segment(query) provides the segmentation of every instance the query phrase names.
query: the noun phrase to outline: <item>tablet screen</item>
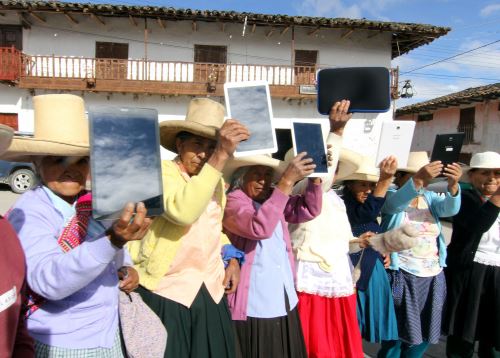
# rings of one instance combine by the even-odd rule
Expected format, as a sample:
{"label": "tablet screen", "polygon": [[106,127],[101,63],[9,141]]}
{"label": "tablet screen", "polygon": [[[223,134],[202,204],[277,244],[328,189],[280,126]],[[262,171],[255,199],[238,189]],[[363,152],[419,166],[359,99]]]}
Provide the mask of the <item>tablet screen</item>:
{"label": "tablet screen", "polygon": [[322,131],[321,123],[292,122],[292,132],[294,144],[295,154],[303,152],[307,152],[307,156],[313,159],[316,166],[313,176],[325,175],[328,174],[328,166],[324,141]]}
{"label": "tablet screen", "polygon": [[379,113],[388,111],[390,107],[390,77],[388,69],[384,67],[351,67],[349,68],[337,68],[323,69],[318,72],[318,111],[324,115],[328,114],[331,108],[335,102],[345,99],[350,100],[350,112],[370,112]]}
{"label": "tablet screen", "polygon": [[100,106],[89,109],[90,131],[90,151],[93,206],[93,214],[96,219],[116,219],[127,202],[144,202],[148,211],[148,216],[160,215],[163,211],[163,203],[159,136],[158,125],[158,115],[155,110],[106,106]]}
{"label": "tablet screen", "polygon": [[250,138],[246,141],[240,143],[236,150],[235,156],[239,156],[259,154],[270,154],[277,151],[276,137],[272,120],[272,112],[268,86],[266,83],[245,82],[241,83],[225,83],[225,100],[229,118],[235,119],[247,126],[250,132]]}

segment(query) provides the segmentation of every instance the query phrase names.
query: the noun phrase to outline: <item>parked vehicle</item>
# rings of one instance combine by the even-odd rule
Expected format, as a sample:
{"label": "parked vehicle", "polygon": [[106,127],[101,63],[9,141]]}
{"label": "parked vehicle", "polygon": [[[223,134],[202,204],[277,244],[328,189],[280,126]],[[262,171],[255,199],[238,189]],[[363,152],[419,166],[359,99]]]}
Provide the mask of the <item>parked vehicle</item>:
{"label": "parked vehicle", "polygon": [[0,160],[0,183],[8,184],[13,192],[21,194],[29,190],[34,187],[37,183],[37,179],[34,167],[32,163],[22,162],[14,162],[4,161]]}

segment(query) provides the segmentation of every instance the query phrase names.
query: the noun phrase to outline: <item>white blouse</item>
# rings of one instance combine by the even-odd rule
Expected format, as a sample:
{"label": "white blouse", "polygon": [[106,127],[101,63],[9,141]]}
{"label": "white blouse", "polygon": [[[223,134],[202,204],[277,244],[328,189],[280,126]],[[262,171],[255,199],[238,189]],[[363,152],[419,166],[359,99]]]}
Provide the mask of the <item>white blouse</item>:
{"label": "white blouse", "polygon": [[474,262],[480,263],[486,265],[495,266],[500,267],[500,214],[496,220],[487,232],[483,234],[481,240],[479,244],[474,258]]}

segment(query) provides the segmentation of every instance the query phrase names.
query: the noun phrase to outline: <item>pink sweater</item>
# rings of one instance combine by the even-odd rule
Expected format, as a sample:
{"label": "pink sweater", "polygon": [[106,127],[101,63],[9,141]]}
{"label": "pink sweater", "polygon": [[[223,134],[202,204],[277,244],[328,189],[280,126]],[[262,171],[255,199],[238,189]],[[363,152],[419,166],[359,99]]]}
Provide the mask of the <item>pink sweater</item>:
{"label": "pink sweater", "polygon": [[321,213],[322,191],[320,185],[315,185],[310,181],[304,194],[291,196],[286,195],[276,188],[270,196],[257,211],[251,199],[242,190],[236,190],[227,195],[227,203],[224,214],[223,225],[226,232],[234,246],[245,252],[245,261],[241,268],[240,280],[237,291],[233,294],[228,295],[228,301],[233,320],[247,320],[247,314],[248,292],[250,284],[250,275],[255,253],[257,241],[270,238],[277,224],[281,221],[287,251],[292,271],[295,275],[294,260],[287,223],[301,223],[311,220]]}

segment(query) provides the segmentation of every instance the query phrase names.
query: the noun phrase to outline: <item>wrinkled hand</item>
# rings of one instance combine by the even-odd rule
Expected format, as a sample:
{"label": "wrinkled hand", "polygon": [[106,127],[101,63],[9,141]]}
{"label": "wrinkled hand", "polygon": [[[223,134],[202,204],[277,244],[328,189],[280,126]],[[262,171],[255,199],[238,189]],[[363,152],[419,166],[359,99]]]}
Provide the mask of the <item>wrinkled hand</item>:
{"label": "wrinkled hand", "polygon": [[348,113],[350,102],[349,100],[343,100],[339,102],[335,102],[331,109],[329,114],[330,128],[330,132],[333,132],[342,135],[344,127],[351,118],[352,114]]}
{"label": "wrinkled hand", "polygon": [[374,235],[376,235],[372,232],[366,232],[359,236],[358,241],[359,239],[358,243],[361,248],[365,248],[369,246],[370,244],[370,238]]}
{"label": "wrinkled hand", "polygon": [[229,263],[225,270],[225,276],[223,282],[226,294],[234,293],[236,290],[240,280],[240,268],[238,260],[234,259],[230,259]]}
{"label": "wrinkled hand", "polygon": [[288,165],[279,182],[278,183],[278,187],[280,184],[284,184],[293,186],[296,182],[303,179],[307,176],[313,173],[316,166],[312,158],[308,158],[306,152],[303,152],[296,155]]}
{"label": "wrinkled hand", "polygon": [[388,157],[382,160],[379,165],[380,169],[380,181],[390,179],[393,177],[397,170],[398,165],[397,158],[394,156],[388,156]]}
{"label": "wrinkled hand", "polygon": [[134,217],[134,203],[127,203],[119,219],[113,223],[113,225],[108,229],[106,233],[112,244],[116,247],[121,248],[129,241],[140,240],[143,238],[150,226],[152,221],[146,217],[147,210],[143,203],[141,202],[137,204],[136,211]]}
{"label": "wrinkled hand", "polygon": [[443,164],[439,161],[434,161],[420,168],[418,172],[414,176],[413,178],[416,188],[419,189],[422,187],[426,187],[432,179],[437,177],[441,173],[443,168]]}
{"label": "wrinkled hand", "polygon": [[224,123],[218,132],[217,141],[215,152],[218,152],[227,155],[228,157],[232,156],[238,144],[241,142],[249,139],[250,135],[248,128],[238,121],[233,119],[227,119]]}
{"label": "wrinkled hand", "polygon": [[129,293],[135,290],[139,285],[139,276],[137,271],[132,267],[128,267],[124,266],[118,270],[118,276],[120,281],[119,286],[120,290],[125,291],[123,292]]}
{"label": "wrinkled hand", "polygon": [[453,164],[448,164],[444,169],[444,176],[447,177],[448,183],[448,191],[453,195],[457,194],[458,188],[458,182],[462,175],[462,169],[460,165],[456,163],[451,163]]}
{"label": "wrinkled hand", "polygon": [[333,160],[333,146],[331,144],[327,144],[327,165],[330,167],[334,165]]}

